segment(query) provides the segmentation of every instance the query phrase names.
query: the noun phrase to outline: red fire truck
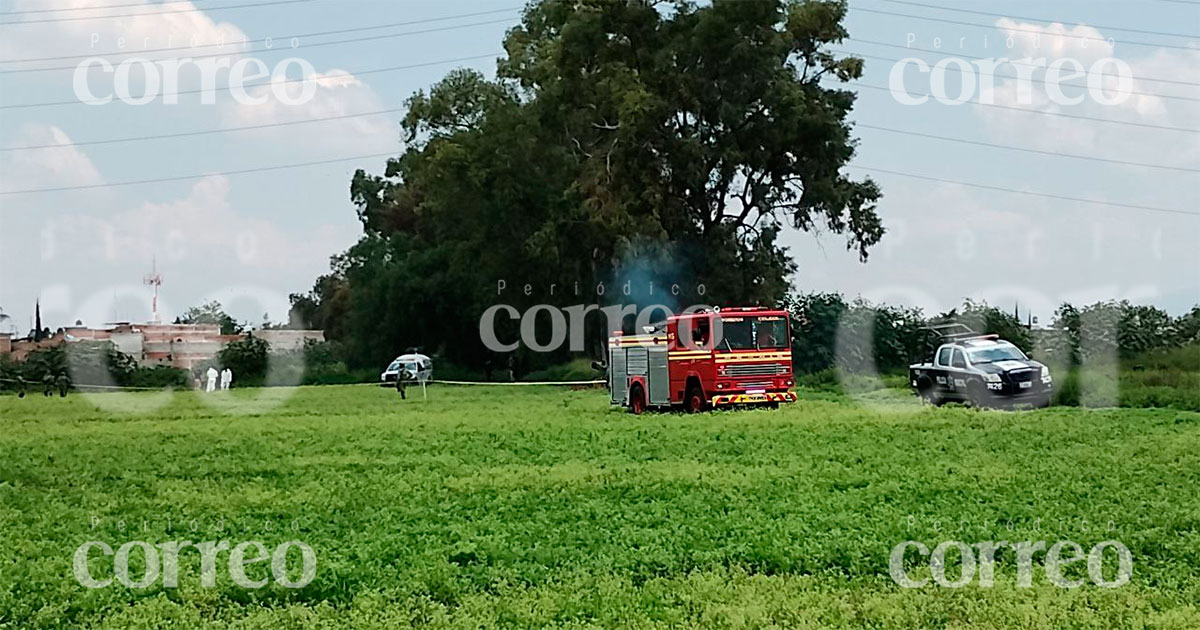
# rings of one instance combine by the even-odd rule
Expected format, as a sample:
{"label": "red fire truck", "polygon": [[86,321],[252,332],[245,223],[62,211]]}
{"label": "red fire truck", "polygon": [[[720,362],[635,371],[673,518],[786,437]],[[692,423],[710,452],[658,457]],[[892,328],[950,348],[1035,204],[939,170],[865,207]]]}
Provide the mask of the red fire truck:
{"label": "red fire truck", "polygon": [[611,404],[625,406],[635,415],[649,408],[681,408],[691,413],[723,405],[754,404],[776,404],[796,401],[791,359],[789,321],[787,311],[755,308],[726,308],[674,316],[645,330],[639,335],[624,335],[617,331],[609,338],[607,378]]}

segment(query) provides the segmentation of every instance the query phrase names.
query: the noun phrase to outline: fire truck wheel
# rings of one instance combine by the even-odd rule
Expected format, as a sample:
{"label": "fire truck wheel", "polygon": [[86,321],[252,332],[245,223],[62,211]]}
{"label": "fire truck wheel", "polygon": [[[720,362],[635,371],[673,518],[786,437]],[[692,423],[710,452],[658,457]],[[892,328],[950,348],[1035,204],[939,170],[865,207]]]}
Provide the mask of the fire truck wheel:
{"label": "fire truck wheel", "polygon": [[701,389],[694,384],[688,391],[684,401],[684,406],[687,413],[699,413],[705,410],[705,403]]}
{"label": "fire truck wheel", "polygon": [[630,389],[628,406],[629,412],[635,415],[640,415],[645,411],[646,405],[645,393],[641,385],[636,382]]}

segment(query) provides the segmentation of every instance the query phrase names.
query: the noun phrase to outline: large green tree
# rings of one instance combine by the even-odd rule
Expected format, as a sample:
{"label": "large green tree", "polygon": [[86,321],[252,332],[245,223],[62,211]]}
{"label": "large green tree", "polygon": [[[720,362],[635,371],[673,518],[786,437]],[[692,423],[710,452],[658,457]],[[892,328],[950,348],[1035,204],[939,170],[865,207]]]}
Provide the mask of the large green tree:
{"label": "large green tree", "polygon": [[[709,4],[631,0],[540,0],[527,6],[521,24],[508,32],[495,81],[469,70],[455,70],[430,89],[413,95],[402,125],[407,149],[379,175],[357,172],[350,188],[366,233],[361,242],[334,262],[334,273],[321,279],[310,295],[294,297],[295,312],[356,346],[376,361],[399,345],[435,345],[453,339],[457,348],[479,359],[483,352],[468,340],[484,307],[494,304],[595,302],[594,293],[547,295],[547,286],[647,284],[706,286],[705,296],[679,297],[681,307],[694,303],[774,303],[785,295],[793,264],[777,237],[785,228],[839,233],[863,259],[884,232],[874,206],[881,194],[873,181],[854,181],[841,172],[856,151],[848,118],[855,96],[836,84],[860,76],[863,62],[828,50],[844,38],[845,3],[774,0],[717,0]],[[495,295],[498,280],[538,286],[534,295]],[[620,296],[622,302],[655,303],[663,298]],[[601,301],[617,301],[612,290]]]}
{"label": "large green tree", "polygon": [[244,327],[224,311],[223,305],[216,301],[211,301],[198,306],[190,307],[178,318],[177,323],[187,324],[219,325],[221,334],[226,335],[240,334]]}

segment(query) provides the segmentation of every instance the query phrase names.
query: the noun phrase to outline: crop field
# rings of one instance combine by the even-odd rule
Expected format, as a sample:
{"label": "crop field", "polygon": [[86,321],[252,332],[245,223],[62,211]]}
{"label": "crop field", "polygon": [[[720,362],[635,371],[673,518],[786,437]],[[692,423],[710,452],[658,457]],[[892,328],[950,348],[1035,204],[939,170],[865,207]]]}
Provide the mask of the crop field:
{"label": "crop field", "polygon": [[[906,398],[894,405],[812,395],[781,409],[631,416],[607,406],[603,391],[513,387],[431,387],[427,401],[370,386],[297,388],[278,400],[256,401],[265,390],[235,391],[222,399],[188,393],[56,398],[0,396],[0,628],[696,628],[1200,628],[1200,414],[1186,411],[1058,408],[1018,413],[923,407]],[[997,552],[993,584],[900,586],[888,572],[892,548],[911,539],[932,548],[945,541],[1074,541],[1086,552],[1101,541],[1116,540],[1130,551],[1133,576],[1115,589],[1094,583],[1080,561],[1063,571],[1083,584],[1070,589],[1051,583],[1038,554],[1029,586],[1020,585],[1014,550]],[[128,542],[261,542],[268,551],[295,540],[313,549],[316,574],[300,589],[283,585],[266,561],[245,566],[247,577],[267,583],[251,589],[238,584],[222,551],[206,585],[200,551],[181,548],[175,586],[165,587],[168,571],[133,547],[127,574],[153,582],[140,589],[114,580],[115,558],[93,547],[84,565],[95,589],[77,579],[76,550],[93,540],[117,549]],[[910,550],[904,563],[913,581],[931,577],[931,561]],[[283,575],[294,583],[302,571],[301,555],[293,546]],[[1119,558],[1108,552],[1101,567],[1105,583],[1115,583]],[[967,569],[952,551],[944,571],[953,580]]]}

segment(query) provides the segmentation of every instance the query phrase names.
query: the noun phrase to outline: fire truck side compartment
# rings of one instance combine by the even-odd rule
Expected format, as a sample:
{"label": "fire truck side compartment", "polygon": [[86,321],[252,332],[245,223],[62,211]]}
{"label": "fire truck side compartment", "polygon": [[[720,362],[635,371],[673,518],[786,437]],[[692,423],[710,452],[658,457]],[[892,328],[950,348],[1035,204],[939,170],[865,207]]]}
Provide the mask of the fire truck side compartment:
{"label": "fire truck side compartment", "polygon": [[609,363],[610,367],[610,391],[612,404],[624,405],[628,403],[628,375],[626,365],[626,348],[614,347],[610,349]]}
{"label": "fire truck side compartment", "polygon": [[650,405],[670,405],[670,378],[668,368],[668,354],[666,345],[651,347],[648,352],[649,374],[647,379],[649,388],[648,396]]}

